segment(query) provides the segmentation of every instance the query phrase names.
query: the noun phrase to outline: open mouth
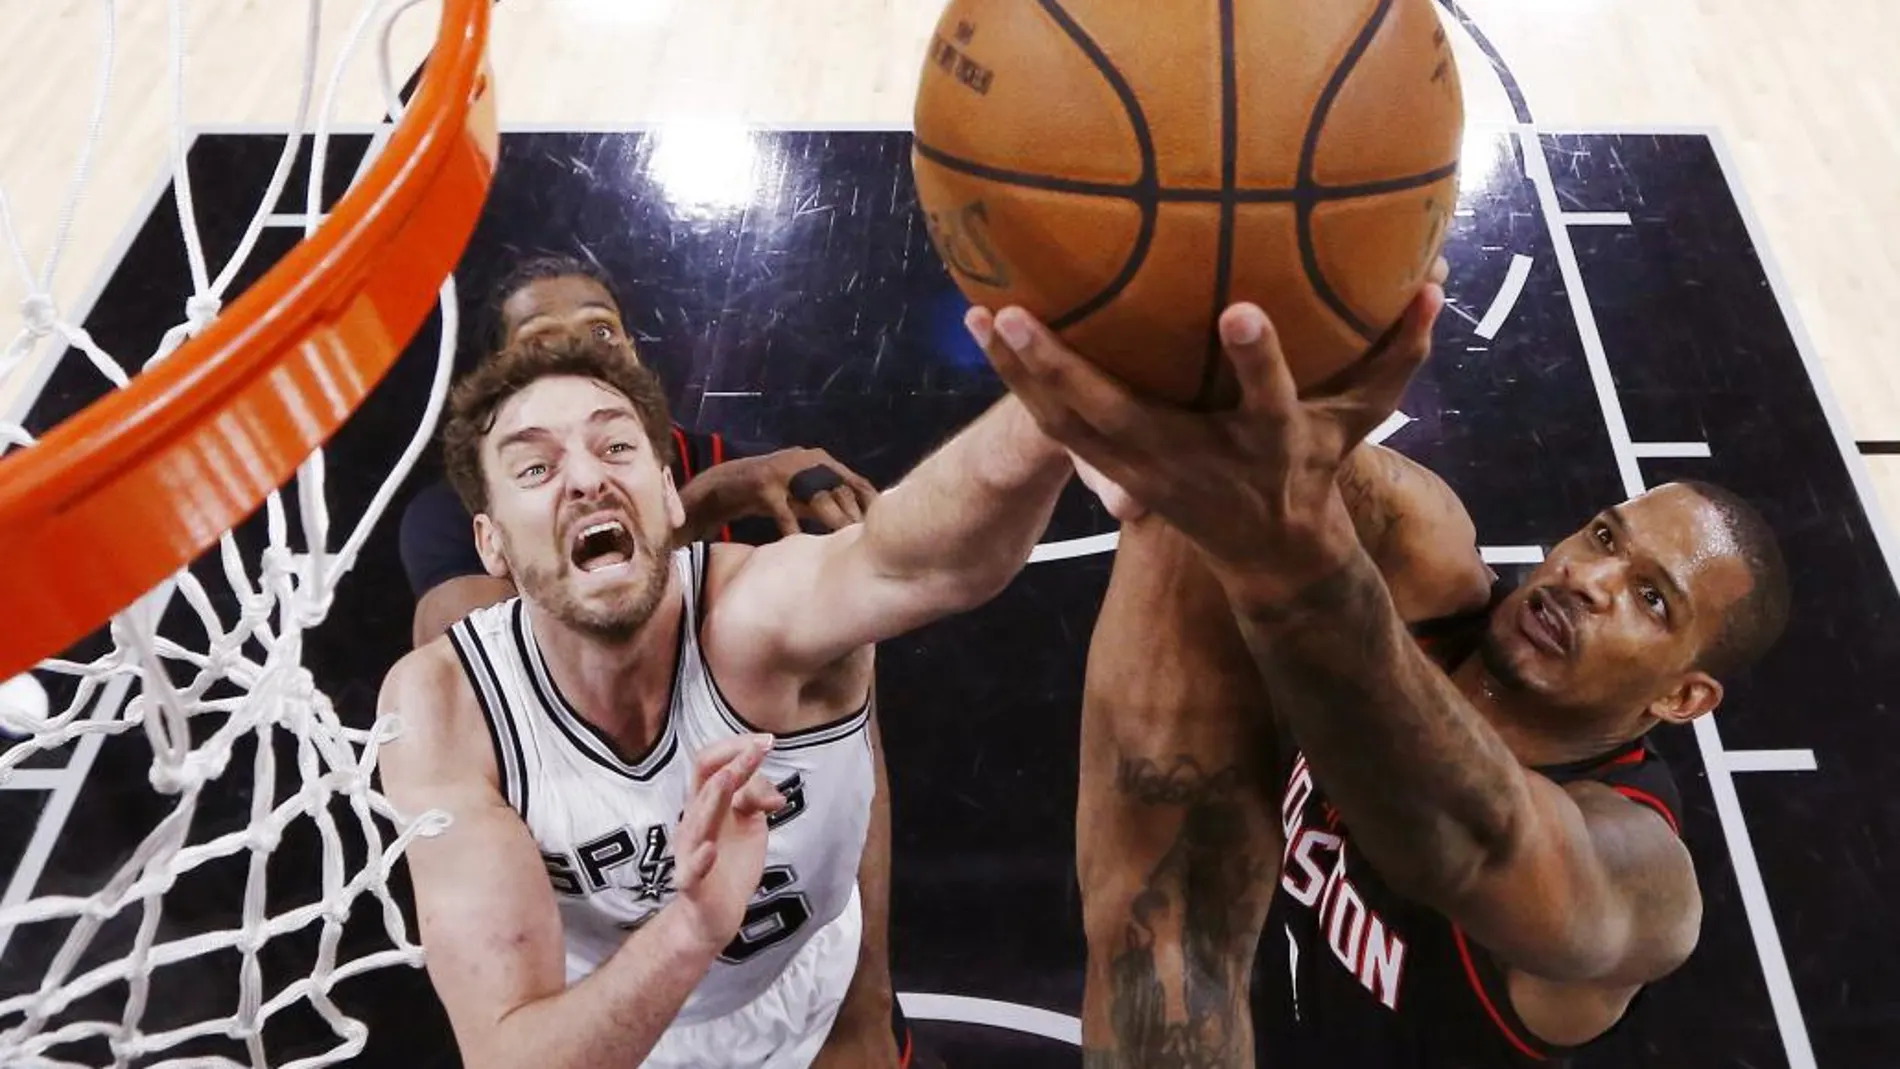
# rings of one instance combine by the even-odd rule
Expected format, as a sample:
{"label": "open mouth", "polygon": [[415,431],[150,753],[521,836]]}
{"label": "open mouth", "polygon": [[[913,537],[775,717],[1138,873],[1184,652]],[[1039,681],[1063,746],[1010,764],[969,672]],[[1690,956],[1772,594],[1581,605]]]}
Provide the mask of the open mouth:
{"label": "open mouth", "polygon": [[1575,631],[1569,615],[1558,603],[1558,599],[1543,591],[1534,591],[1526,601],[1520,624],[1521,629],[1534,645],[1555,656],[1567,657],[1574,647]]}
{"label": "open mouth", "polygon": [[621,521],[609,519],[589,524],[578,531],[573,540],[570,555],[573,564],[583,572],[593,573],[624,565],[633,558],[636,548],[633,537]]}

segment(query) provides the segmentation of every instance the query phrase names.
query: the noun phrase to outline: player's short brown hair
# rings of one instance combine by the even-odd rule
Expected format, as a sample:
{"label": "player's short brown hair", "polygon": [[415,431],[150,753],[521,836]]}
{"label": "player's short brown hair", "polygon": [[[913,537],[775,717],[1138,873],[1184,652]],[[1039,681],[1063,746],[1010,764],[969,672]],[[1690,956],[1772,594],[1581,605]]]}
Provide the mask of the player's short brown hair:
{"label": "player's short brown hair", "polygon": [[444,432],[444,457],[448,479],[464,506],[473,514],[485,512],[489,504],[480,446],[503,403],[539,379],[552,376],[572,376],[592,379],[623,395],[631,403],[662,466],[670,466],[674,460],[670,413],[663,387],[654,373],[628,357],[624,349],[584,331],[559,331],[530,337],[489,357],[456,384],[448,400],[448,416]]}

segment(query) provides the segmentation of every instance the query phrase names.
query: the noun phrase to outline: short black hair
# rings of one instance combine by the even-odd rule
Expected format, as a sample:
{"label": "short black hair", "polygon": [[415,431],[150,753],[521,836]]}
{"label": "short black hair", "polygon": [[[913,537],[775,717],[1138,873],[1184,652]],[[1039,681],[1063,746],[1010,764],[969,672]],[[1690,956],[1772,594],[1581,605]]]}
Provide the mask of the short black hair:
{"label": "short black hair", "polygon": [[507,348],[506,326],[502,308],[510,297],[532,283],[556,278],[585,277],[600,286],[607,294],[618,313],[622,305],[612,280],[601,266],[592,260],[565,254],[546,253],[534,256],[520,262],[502,276],[491,289],[486,309],[489,321],[488,330],[492,352]]}
{"label": "short black hair", "polygon": [[1751,590],[1726,612],[1719,630],[1697,657],[1696,667],[1718,677],[1737,671],[1757,660],[1778,641],[1787,626],[1791,611],[1791,586],[1787,566],[1773,527],[1756,507],[1735,492],[1707,482],[1683,481],[1677,483],[1713,505],[1751,578]]}

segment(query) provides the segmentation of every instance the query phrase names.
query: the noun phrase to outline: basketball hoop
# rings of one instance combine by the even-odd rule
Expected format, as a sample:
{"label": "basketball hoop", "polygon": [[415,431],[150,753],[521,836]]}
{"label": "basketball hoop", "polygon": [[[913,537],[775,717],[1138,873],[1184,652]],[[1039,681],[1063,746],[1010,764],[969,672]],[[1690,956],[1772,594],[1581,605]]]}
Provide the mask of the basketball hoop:
{"label": "basketball hoop", "polygon": [[[55,428],[35,447],[0,457],[0,592],[10,626],[0,649],[0,680],[77,640],[214,544],[220,535],[257,508],[355,410],[417,329],[474,229],[496,156],[496,125],[485,59],[486,0],[448,0],[431,60],[414,100],[377,161],[315,231],[201,333],[126,385]],[[111,540],[111,553],[98,553],[99,533],[116,529],[139,529],[141,538]]]}
{"label": "basketball hoop", "polygon": [[[22,738],[0,754],[0,785],[34,755],[54,753],[86,737],[143,734],[152,746],[151,785],[177,803],[97,892],[0,902],[0,948],[17,929],[52,921],[71,925],[37,990],[0,999],[0,1065],[74,1065],[59,1050],[102,1040],[121,1064],[205,1040],[237,1041],[248,1057],[177,1056],[154,1066],[265,1064],[262,1030],[273,1014],[306,1001],[335,1032],[337,1044],[291,1069],[335,1064],[361,1053],[366,1030],[330,1002],[332,986],[363,971],[420,961],[387,882],[410,839],[442,828],[437,817],[403,818],[370,783],[383,732],[347,729],[301,662],[303,633],[325,619],[335,587],[431,436],[452,368],[455,328],[453,270],[478,220],[499,153],[486,50],[490,0],[447,0],[414,98],[401,103],[389,71],[389,27],[420,0],[369,0],[336,62],[315,125],[305,238],[220,314],[222,299],[275,204],[306,134],[305,115],[315,81],[319,0],[309,0],[302,100],[274,177],[232,262],[212,282],[195,229],[181,128],[174,181],[195,283],[184,318],[129,377],[78,325],[62,321],[33,278],[14,355],[46,338],[63,341],[118,387],[34,441],[19,425],[0,424],[0,684],[31,668],[78,680],[77,697],[50,713],[38,684],[0,687],[0,738]],[[443,331],[429,407],[400,461],[341,546],[331,541],[320,450],[383,377],[439,302]],[[382,84],[393,126],[341,200],[318,222],[330,117],[341,75],[370,31],[380,30]],[[229,1015],[148,1033],[141,1024],[156,969],[217,950],[242,957]],[[168,889],[194,867],[249,856],[241,926],[163,942],[156,936]],[[275,917],[264,915],[264,864],[289,826],[305,819],[317,827],[325,854],[319,900]],[[250,825],[238,833],[190,842],[201,791],[226,773],[238,745],[253,743]],[[257,952],[269,940],[321,925],[315,971],[271,994],[263,990]],[[375,898],[392,948],[343,962],[337,954],[343,921],[364,894]],[[109,920],[136,911],[140,917],[129,954],[101,964],[83,960],[88,946]],[[213,546],[240,611],[224,620],[189,566]],[[176,592],[204,627],[205,649],[187,648],[159,631],[159,614]],[[265,505],[270,543],[252,566],[230,532]],[[108,622],[111,650],[90,662],[50,659]],[[295,476],[303,550],[293,552],[281,488]],[[123,983],[125,1002],[98,1020],[86,997]],[[278,798],[279,745],[295,748],[291,793]],[[344,866],[343,830],[356,832],[366,861],[353,873]],[[180,5],[173,6],[173,76],[185,61]],[[112,3],[104,1],[108,28],[99,114],[110,79]],[[109,708],[99,694],[130,682],[130,701]],[[84,161],[100,133],[96,114]]]}

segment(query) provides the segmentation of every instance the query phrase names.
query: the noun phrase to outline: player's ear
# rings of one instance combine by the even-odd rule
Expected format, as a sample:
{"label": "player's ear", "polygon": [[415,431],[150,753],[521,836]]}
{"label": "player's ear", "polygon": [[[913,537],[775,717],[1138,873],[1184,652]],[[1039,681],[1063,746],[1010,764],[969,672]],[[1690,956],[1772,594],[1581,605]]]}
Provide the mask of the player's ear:
{"label": "player's ear", "polygon": [[511,578],[509,567],[502,550],[501,530],[486,513],[479,513],[473,518],[475,546],[486,571],[492,576],[498,578]]}
{"label": "player's ear", "polygon": [[682,500],[675,485],[671,468],[662,466],[663,490],[670,531],[678,532],[685,525],[686,515]]}
{"label": "player's ear", "polygon": [[1698,670],[1689,672],[1682,676],[1672,690],[1651,704],[1648,710],[1651,716],[1660,721],[1675,724],[1686,724],[1717,709],[1724,695],[1722,684],[1707,673]]}

